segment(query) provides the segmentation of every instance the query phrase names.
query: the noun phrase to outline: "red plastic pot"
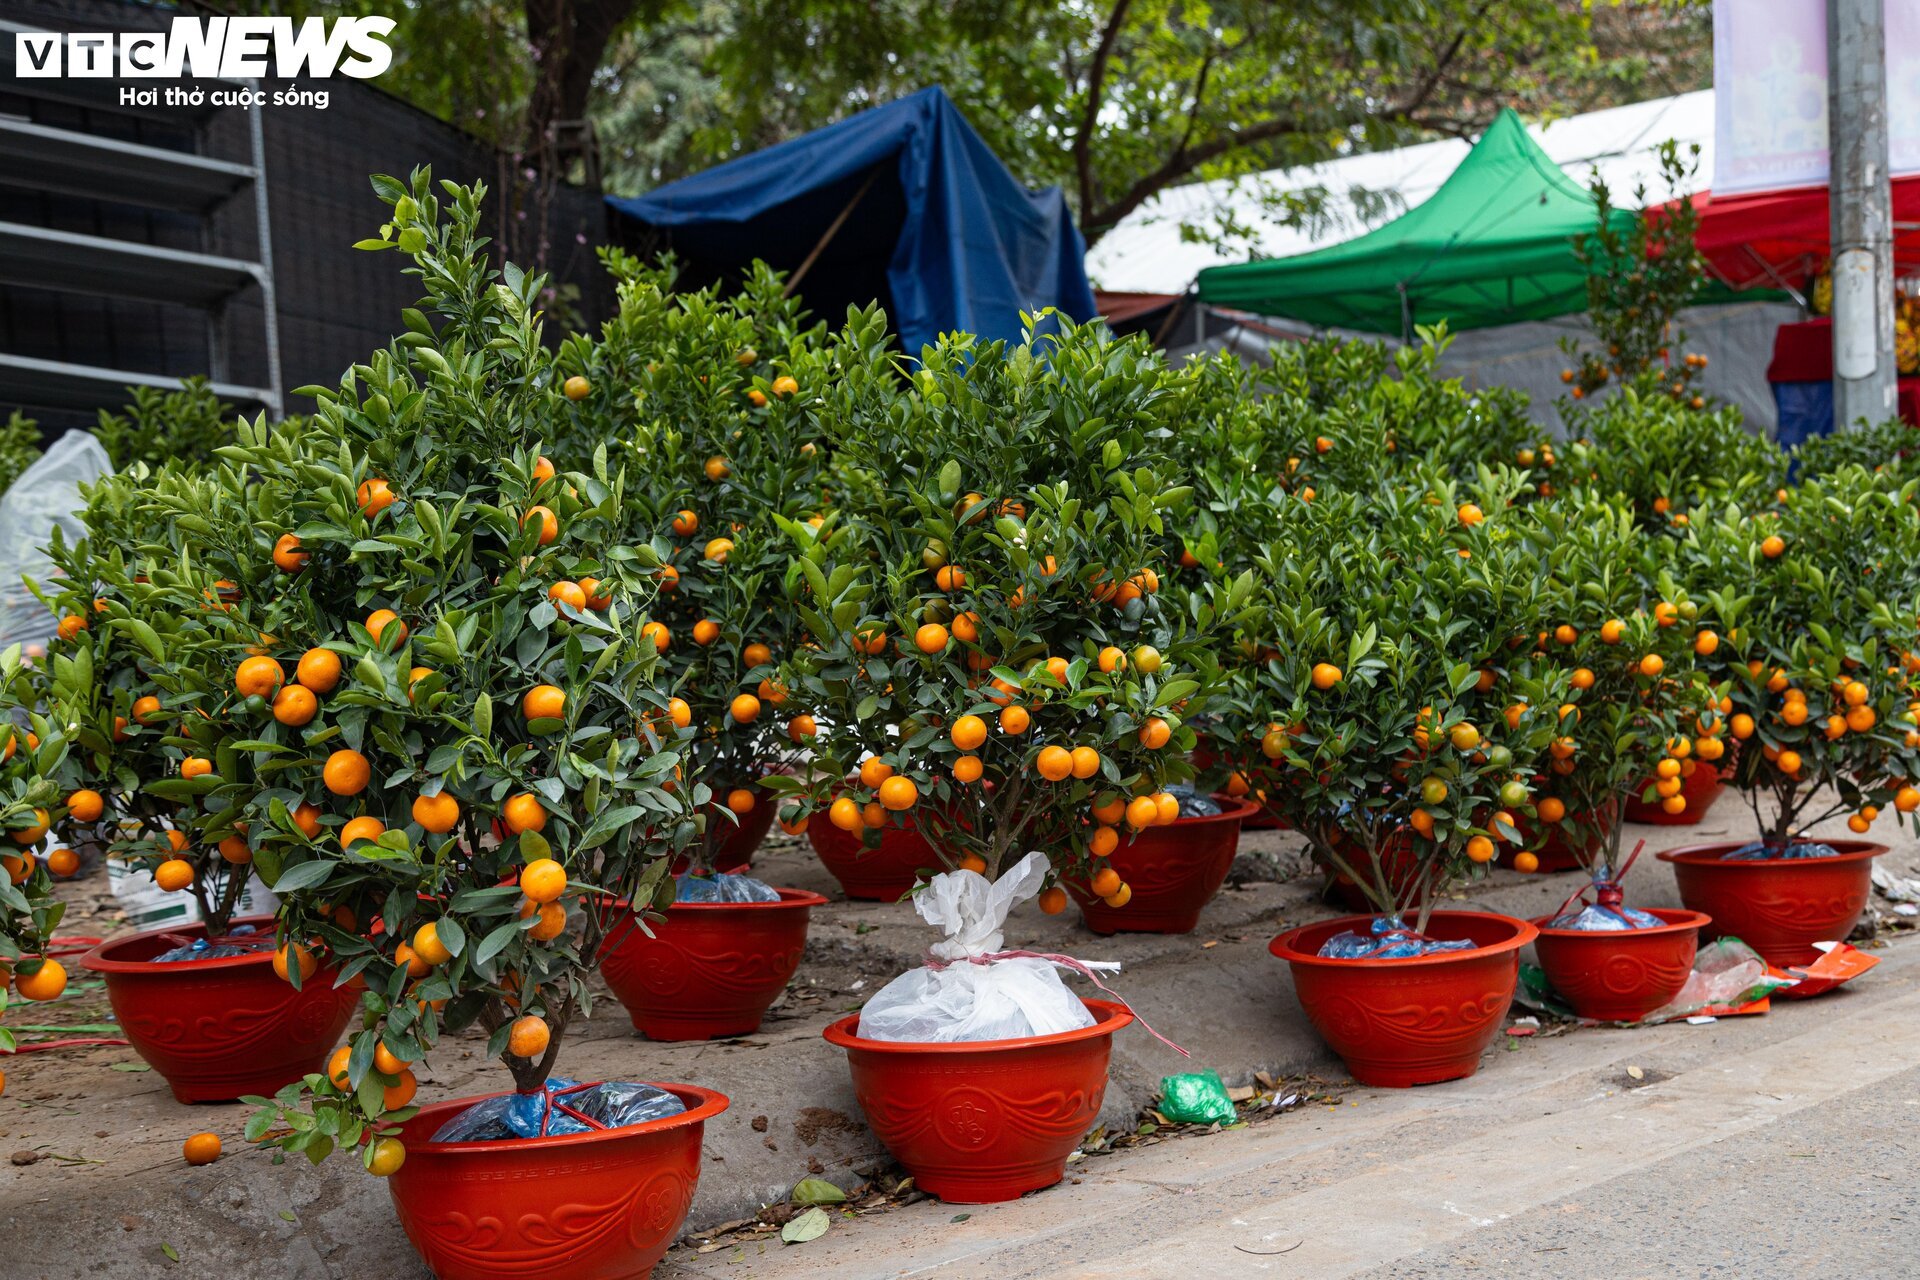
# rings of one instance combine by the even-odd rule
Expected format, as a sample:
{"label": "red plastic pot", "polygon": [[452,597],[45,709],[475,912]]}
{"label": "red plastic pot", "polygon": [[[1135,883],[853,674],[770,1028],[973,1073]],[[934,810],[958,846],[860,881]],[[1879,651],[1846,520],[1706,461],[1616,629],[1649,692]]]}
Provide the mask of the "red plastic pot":
{"label": "red plastic pot", "polygon": [[[330,971],[318,971],[297,990],[274,972],[270,948],[245,955],[197,961],[155,963],[150,958],[207,933],[204,925],[194,924],[109,939],[83,957],[83,967],[102,974],[114,1014],[135,1051],[166,1080],[176,1099],[184,1103],[230,1101],[245,1095],[269,1096],[304,1075],[321,1071],[358,1002],[358,989],[335,988]],[[271,931],[271,917],[233,922]]]}
{"label": "red plastic pot", "polygon": [[401,1127],[407,1159],[388,1181],[396,1212],[410,1241],[437,1280],[520,1280],[561,1276],[600,1280],[645,1280],[678,1235],[691,1205],[700,1171],[704,1123],[728,1109],[726,1096],[688,1084],[661,1084],[688,1105],[683,1114],[634,1126],[553,1137],[440,1144],[428,1140],[448,1118],[485,1098],[473,1097],[429,1105]]}
{"label": "red plastic pot", "polygon": [[1096,934],[1109,935],[1118,932],[1181,934],[1195,929],[1202,909],[1216,896],[1234,860],[1243,820],[1258,812],[1256,805],[1219,794],[1213,798],[1224,807],[1221,815],[1180,818],[1170,825],[1145,829],[1124,838],[1107,860],[1133,892],[1125,907],[1111,908],[1076,880],[1065,886],[1079,904],[1087,927]]}
{"label": "red plastic pot", "polygon": [[1836,857],[1725,861],[1724,854],[1748,842],[1716,842],[1684,846],[1656,855],[1673,866],[1683,904],[1713,918],[1702,934],[1708,938],[1736,936],[1777,967],[1809,964],[1820,956],[1813,942],[1844,940],[1858,921],[1870,896],[1872,858],[1888,851],[1886,846],[1864,840],[1821,840],[1839,851]]}
{"label": "red plastic pot", "polygon": [[1057,1183],[1063,1178],[1068,1157],[1097,1120],[1106,1088],[1113,1034],[1134,1020],[1131,1011],[1110,1001],[1086,1000],[1095,1025],[1052,1035],[1003,1040],[920,1044],[870,1040],[859,1037],[857,1013],[827,1026],[823,1037],[846,1050],[856,1096],[872,1130],[914,1178],[917,1188],[954,1203],[996,1203]]}
{"label": "red plastic pot", "polygon": [[1711,923],[1710,917],[1694,910],[1643,909],[1663,922],[1659,927],[1613,931],[1588,931],[1549,928],[1553,916],[1543,916],[1531,922],[1539,929],[1533,946],[1550,983],[1581,1017],[1606,1022],[1635,1022],[1671,1001],[1681,990],[1692,971],[1700,930]]}
{"label": "red plastic pot", "polygon": [[636,1029],[654,1041],[680,1041],[744,1035],[758,1029],[769,1006],[791,980],[804,952],[811,909],[828,901],[821,895],[803,890],[781,889],[778,903],[675,903],[667,909],[664,919],[649,922],[650,938],[631,914],[623,915],[613,927],[601,957],[601,973],[627,1010]]}
{"label": "red plastic pot", "polygon": [[1474,912],[1435,911],[1426,934],[1437,940],[1473,939],[1475,950],[1401,959],[1332,959],[1316,954],[1328,939],[1349,929],[1366,933],[1373,916],[1350,916],[1303,926],[1272,939],[1269,950],[1290,965],[1297,996],[1310,1021],[1344,1062],[1356,1082],[1381,1087],[1408,1087],[1470,1076],[1500,1030],[1516,987],[1520,949],[1537,936],[1535,925],[1512,917]]}
{"label": "red plastic pot", "polygon": [[1642,802],[1638,797],[1652,781],[1646,782],[1625,805],[1625,819],[1630,822],[1657,825],[1691,825],[1699,823],[1725,790],[1721,769],[1714,765],[1698,762],[1692,774],[1683,776],[1680,794],[1686,799],[1686,807],[1680,814],[1667,814],[1657,799],[1651,803]]}
{"label": "red plastic pot", "polygon": [[883,828],[878,848],[866,849],[860,834],[842,831],[821,810],[810,815],[806,830],[807,839],[849,898],[895,902],[907,894],[921,877],[947,870],[940,857],[912,825]]}

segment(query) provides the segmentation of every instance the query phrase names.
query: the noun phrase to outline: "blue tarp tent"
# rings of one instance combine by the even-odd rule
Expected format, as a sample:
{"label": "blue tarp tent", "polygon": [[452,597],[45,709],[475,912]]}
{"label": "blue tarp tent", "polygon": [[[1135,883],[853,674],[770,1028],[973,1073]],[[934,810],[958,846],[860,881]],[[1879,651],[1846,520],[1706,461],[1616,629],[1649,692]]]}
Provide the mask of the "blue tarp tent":
{"label": "blue tarp tent", "polygon": [[1082,322],[1096,313],[1084,265],[1085,246],[1058,187],[1032,192],[1018,183],[939,87],[933,88],[634,198],[608,197],[609,204],[632,222],[623,238],[638,251],[671,249],[683,263],[686,284],[733,283],[756,257],[790,273],[815,256],[797,290],[816,316],[836,323],[848,304],[884,303],[907,353],[916,355],[942,331],[967,330],[991,338],[1018,339],[1021,314],[1052,306]]}

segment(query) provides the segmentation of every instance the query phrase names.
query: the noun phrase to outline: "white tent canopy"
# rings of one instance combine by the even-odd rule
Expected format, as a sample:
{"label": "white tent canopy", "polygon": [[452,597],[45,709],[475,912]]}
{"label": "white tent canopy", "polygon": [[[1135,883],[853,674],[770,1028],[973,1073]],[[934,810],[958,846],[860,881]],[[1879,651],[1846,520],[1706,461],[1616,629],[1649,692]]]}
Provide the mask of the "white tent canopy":
{"label": "white tent canopy", "polygon": [[[1201,183],[1168,189],[1124,219],[1089,251],[1086,269],[1099,290],[1171,294],[1184,292],[1203,268],[1246,260],[1248,246],[1242,241],[1231,256],[1207,244],[1184,242],[1179,231],[1183,222],[1205,225],[1229,210],[1237,223],[1261,228],[1251,248],[1253,257],[1284,257],[1332,245],[1369,231],[1426,200],[1458,166],[1472,147],[1465,140],[1449,139],[1287,170],[1271,170],[1254,180]],[[1714,137],[1714,93],[1709,90],[1619,107],[1529,126],[1529,133],[1568,174],[1582,183],[1597,168],[1621,205],[1630,205],[1636,185],[1645,184],[1650,200],[1665,199],[1655,147],[1668,139],[1700,145],[1698,188],[1711,186]],[[1327,191],[1325,226],[1310,229],[1274,225],[1255,192],[1261,184],[1270,191]],[[1364,221],[1355,210],[1349,191],[1396,192],[1402,203]]]}

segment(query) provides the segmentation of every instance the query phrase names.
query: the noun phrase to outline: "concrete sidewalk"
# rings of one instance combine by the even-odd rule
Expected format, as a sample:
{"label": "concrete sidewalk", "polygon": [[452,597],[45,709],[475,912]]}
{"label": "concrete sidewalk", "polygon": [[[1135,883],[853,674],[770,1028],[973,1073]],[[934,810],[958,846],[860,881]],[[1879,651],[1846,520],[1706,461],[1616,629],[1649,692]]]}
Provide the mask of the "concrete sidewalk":
{"label": "concrete sidewalk", "polygon": [[[273,1163],[241,1142],[244,1106],[179,1107],[152,1073],[113,1069],[138,1063],[128,1049],[39,1054],[6,1063],[10,1086],[0,1101],[0,1149],[44,1155],[29,1166],[0,1166],[0,1227],[7,1277],[151,1276],[170,1263],[161,1246],[171,1246],[190,1276],[257,1265],[264,1252],[274,1277],[425,1276],[395,1222],[384,1186],[338,1158],[317,1169]],[[1715,1027],[1580,1033],[1495,1054],[1474,1080],[1401,1094],[1360,1093],[1336,1114],[1285,1116],[1249,1131],[1165,1143],[1146,1151],[1085,1161],[1085,1181],[951,1223],[956,1212],[922,1204],[868,1220],[758,1265],[800,1268],[766,1274],[806,1275],[866,1237],[872,1251],[846,1263],[848,1276],[911,1274],[910,1262],[950,1276],[981,1240],[1001,1238],[1011,1253],[980,1264],[1006,1275],[1110,1273],[1034,1270],[1080,1264],[1072,1239],[1102,1247],[1199,1228],[1201,1205],[1219,1207],[1219,1226],[1258,1221],[1226,1200],[1233,1178],[1203,1195],[1202,1167],[1234,1152],[1271,1201],[1338,1166],[1388,1160],[1484,1127],[1490,1147],[1528,1111],[1510,1109],[1518,1097],[1561,1110],[1600,1088],[1607,1062],[1661,1050],[1696,1065],[1787,1034],[1809,1037],[1791,1052],[1818,1055],[1831,1018],[1874,1008],[1910,981],[1905,953],[1898,947],[1853,988],[1802,1007]],[[637,1038],[610,997],[566,1046],[561,1069],[572,1077],[694,1081],[730,1095],[733,1109],[707,1126],[706,1159],[690,1229],[749,1216],[809,1175],[853,1186],[883,1154],[858,1117],[843,1056],[820,1038],[819,1029],[919,960],[932,934],[906,906],[846,903],[804,843],[770,843],[755,860],[756,873],[773,883],[820,890],[837,900],[816,912],[807,954],[793,987],[760,1033],[739,1041],[659,1045]],[[1254,1074],[1343,1076],[1299,1010],[1285,967],[1265,950],[1279,930],[1327,915],[1292,835],[1252,832],[1242,841],[1241,882],[1221,894],[1192,936],[1095,938],[1069,913],[1051,920],[1027,908],[1009,922],[1008,944],[1126,963],[1115,985],[1162,1031],[1194,1052],[1189,1064],[1136,1027],[1117,1039],[1103,1122],[1128,1129],[1166,1074],[1211,1065],[1235,1084]],[[1650,843],[1629,883],[1630,903],[1679,905],[1671,877],[1652,849],[1744,835],[1752,820],[1730,795],[1700,828],[1629,828]],[[444,1044],[421,1073],[423,1100],[499,1089],[505,1076],[472,1039]],[[1469,906],[1527,917],[1551,911],[1579,882],[1575,874],[1527,877],[1501,871],[1467,896]],[[35,1021],[64,1024],[100,1020],[106,1009],[97,987],[76,980],[67,1000],[36,1010]],[[206,1128],[226,1137],[228,1157],[201,1170],[180,1164],[180,1140]],[[1322,1274],[1311,1269],[1259,1270],[1260,1258],[1236,1251],[1229,1267],[1199,1274]],[[730,1274],[724,1251],[681,1266],[680,1275]],[[1901,839],[1888,862],[1903,873],[1920,866],[1920,845]],[[110,932],[113,922],[76,908],[66,932]],[[1332,1194],[1327,1214],[1351,1212],[1351,1196],[1384,1194],[1371,1184]],[[1064,1224],[1060,1238],[1032,1235],[1020,1213]],[[1227,1233],[1250,1249],[1277,1247],[1260,1243],[1267,1226]],[[1371,1267],[1401,1256],[1376,1249],[1354,1255]],[[1152,1275],[1116,1254],[1113,1274]],[[1173,1202],[1139,1189],[1187,1186]],[[1379,1137],[1375,1117],[1398,1117]]]}

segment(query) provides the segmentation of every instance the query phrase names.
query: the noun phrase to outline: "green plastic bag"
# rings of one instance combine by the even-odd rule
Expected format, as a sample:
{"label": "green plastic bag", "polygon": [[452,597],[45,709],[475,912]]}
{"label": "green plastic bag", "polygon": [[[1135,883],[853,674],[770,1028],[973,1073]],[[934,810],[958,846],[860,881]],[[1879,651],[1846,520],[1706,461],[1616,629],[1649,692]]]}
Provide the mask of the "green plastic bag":
{"label": "green plastic bag", "polygon": [[1199,1124],[1229,1123],[1237,1118],[1237,1111],[1219,1074],[1211,1069],[1202,1072],[1164,1077],[1162,1084],[1162,1101],[1157,1109],[1169,1122]]}

